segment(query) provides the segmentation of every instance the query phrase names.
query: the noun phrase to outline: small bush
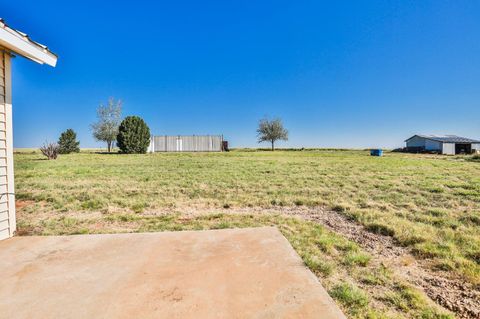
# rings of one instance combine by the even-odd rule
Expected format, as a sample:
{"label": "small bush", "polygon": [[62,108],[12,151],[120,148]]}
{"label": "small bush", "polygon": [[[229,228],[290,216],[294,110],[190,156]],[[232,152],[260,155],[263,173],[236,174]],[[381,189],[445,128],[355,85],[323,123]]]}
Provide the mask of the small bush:
{"label": "small bush", "polygon": [[62,133],[61,134],[58,142],[59,148],[59,153],[62,154],[67,154],[75,152],[80,152],[79,144],[80,144],[76,139],[76,134],[73,129],[68,129]]}
{"label": "small bush", "polygon": [[44,156],[46,156],[48,160],[52,160],[57,159],[59,152],[59,148],[58,144],[54,143],[50,143],[46,142],[41,148],[40,146],[40,150]]}
{"label": "small bush", "polygon": [[122,153],[130,154],[139,153],[146,153],[150,142],[150,130],[148,126],[143,119],[137,116],[129,116],[124,119],[120,125],[119,130],[117,137],[117,145]]}

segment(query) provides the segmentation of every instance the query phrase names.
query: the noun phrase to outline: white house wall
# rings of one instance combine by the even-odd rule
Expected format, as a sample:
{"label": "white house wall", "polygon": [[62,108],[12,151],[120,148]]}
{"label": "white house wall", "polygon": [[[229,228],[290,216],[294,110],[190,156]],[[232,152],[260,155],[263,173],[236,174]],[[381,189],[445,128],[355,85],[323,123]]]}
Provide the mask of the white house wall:
{"label": "white house wall", "polygon": [[11,98],[11,78],[10,55],[0,48],[0,239],[4,239],[13,236],[16,228],[14,185],[13,158],[12,109]]}

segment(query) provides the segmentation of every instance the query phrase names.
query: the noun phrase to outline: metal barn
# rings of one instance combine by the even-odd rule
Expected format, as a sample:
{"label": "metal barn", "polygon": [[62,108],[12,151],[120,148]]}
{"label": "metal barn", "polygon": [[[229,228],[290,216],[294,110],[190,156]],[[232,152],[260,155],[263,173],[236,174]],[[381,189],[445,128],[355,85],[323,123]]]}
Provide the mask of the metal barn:
{"label": "metal barn", "polygon": [[223,135],[196,135],[186,136],[182,135],[168,136],[152,136],[148,150],[150,152],[221,152],[223,149]]}
{"label": "metal barn", "polygon": [[22,56],[38,63],[49,65],[53,67],[56,65],[57,57],[44,46],[31,40],[26,34],[11,28],[0,18],[0,240],[13,236],[16,230],[15,194],[14,179],[13,146],[12,110],[11,63],[12,58],[17,55]]}
{"label": "metal barn", "polygon": [[423,152],[421,151],[436,152],[447,155],[464,154],[471,154],[480,151],[480,141],[478,140],[452,135],[439,136],[433,135],[414,135],[405,141],[407,150],[411,152]]}

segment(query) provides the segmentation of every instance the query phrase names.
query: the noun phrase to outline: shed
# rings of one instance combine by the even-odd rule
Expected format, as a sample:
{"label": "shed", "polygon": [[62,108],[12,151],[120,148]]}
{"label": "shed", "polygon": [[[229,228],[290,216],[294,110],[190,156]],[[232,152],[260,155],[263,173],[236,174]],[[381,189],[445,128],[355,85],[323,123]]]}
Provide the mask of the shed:
{"label": "shed", "polygon": [[16,55],[22,56],[26,58],[41,64],[46,64],[55,67],[58,56],[49,51],[47,47],[31,40],[28,35],[17,30],[11,28],[5,23],[3,19],[0,19],[0,240],[13,236],[16,230],[15,205],[13,150],[12,104],[11,87],[11,59]]}
{"label": "shed", "polygon": [[170,136],[165,135],[161,136],[151,136],[148,152],[218,152],[223,151],[223,135],[176,135]]}
{"label": "shed", "polygon": [[432,152],[436,152],[449,155],[462,154],[471,154],[480,151],[480,140],[473,139],[454,135],[445,135],[441,136],[433,135],[414,135],[405,141],[407,150],[411,152],[421,152],[425,151]]}

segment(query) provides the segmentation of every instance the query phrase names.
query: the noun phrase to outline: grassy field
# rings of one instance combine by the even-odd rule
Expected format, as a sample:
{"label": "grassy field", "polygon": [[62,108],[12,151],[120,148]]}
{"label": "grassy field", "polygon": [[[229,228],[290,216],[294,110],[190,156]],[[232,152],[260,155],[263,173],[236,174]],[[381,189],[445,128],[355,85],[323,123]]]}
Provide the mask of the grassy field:
{"label": "grassy field", "polygon": [[[352,317],[398,316],[436,318],[434,308],[418,294],[396,279],[389,277],[381,265],[369,265],[369,257],[353,243],[342,239],[338,247],[335,236],[317,225],[281,216],[242,216],[227,213],[243,208],[320,207],[341,213],[366,226],[370,231],[392,236],[399,245],[411,247],[417,258],[430,260],[431,268],[449,272],[474,284],[480,284],[480,162],[470,161],[466,158],[388,153],[382,158],[371,157],[365,151],[290,151],[260,152],[239,150],[227,153],[167,154],[129,155],[84,153],[61,156],[57,161],[45,161],[39,153],[24,152],[15,154],[16,191],[19,202],[19,231],[25,234],[60,234],[85,232],[146,231],[169,229],[211,228],[271,224],[277,225],[300,253],[308,266],[320,276],[332,295],[341,303]],[[185,210],[207,212],[216,209],[226,210],[227,214],[198,216],[183,218]],[[383,285],[391,290],[379,293],[377,288],[369,287],[363,276],[383,277],[370,279],[374,286]],[[336,273],[349,272],[355,270],[343,281],[335,277]],[[323,240],[334,242],[324,246]]]}

